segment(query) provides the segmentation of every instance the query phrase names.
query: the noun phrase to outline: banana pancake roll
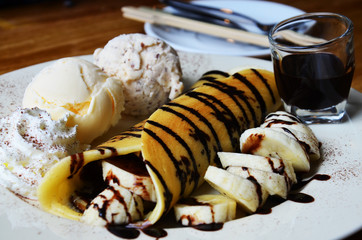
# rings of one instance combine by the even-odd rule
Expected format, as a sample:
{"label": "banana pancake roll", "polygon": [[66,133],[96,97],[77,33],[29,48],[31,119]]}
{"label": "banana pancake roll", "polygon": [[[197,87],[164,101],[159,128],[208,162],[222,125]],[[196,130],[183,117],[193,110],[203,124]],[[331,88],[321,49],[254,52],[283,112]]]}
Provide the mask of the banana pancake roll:
{"label": "banana pancake roll", "polygon": [[204,182],[204,175],[209,165],[219,166],[217,152],[239,152],[239,137],[244,130],[259,126],[267,114],[276,110],[281,106],[281,101],[277,91],[273,73],[263,69],[246,69],[230,75],[221,71],[212,71],[205,73],[193,87],[182,95],[159,108],[146,120],[91,150],[64,158],[46,174],[42,183],[38,189],[38,197],[41,207],[46,211],[59,216],[75,220],[81,220],[82,213],[76,210],[72,204],[71,199],[74,193],[84,186],[81,176],[82,170],[86,165],[92,162],[129,154],[136,153],[143,161],[155,187],[157,201],[153,209],[146,213],[143,220],[133,224],[139,227],[146,227],[155,223],[175,205],[178,200],[188,196]]}

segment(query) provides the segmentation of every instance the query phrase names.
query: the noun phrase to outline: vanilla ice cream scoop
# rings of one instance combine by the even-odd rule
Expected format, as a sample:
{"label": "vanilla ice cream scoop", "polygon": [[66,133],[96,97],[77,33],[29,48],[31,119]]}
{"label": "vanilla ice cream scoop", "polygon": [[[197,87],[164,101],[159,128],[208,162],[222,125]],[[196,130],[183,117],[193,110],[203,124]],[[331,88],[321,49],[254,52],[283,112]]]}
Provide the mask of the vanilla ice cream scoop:
{"label": "vanilla ice cream scoop", "polygon": [[174,49],[164,42],[156,38],[142,34],[125,34],[114,38],[107,43],[104,48],[96,49],[93,55],[95,64],[97,65],[110,76],[118,79],[124,83],[125,91],[125,113],[131,115],[137,116],[150,114],[169,100],[171,100],[178,96],[183,91],[183,83],[181,82],[182,74],[178,55]]}
{"label": "vanilla ice cream scoop", "polygon": [[24,95],[22,104],[23,108],[27,108],[38,107],[45,110],[50,113],[52,119],[57,120],[67,116],[68,120],[67,125],[72,126],[78,125],[78,138],[83,143],[90,143],[97,137],[101,135],[111,127],[117,123],[121,117],[121,113],[124,109],[124,103],[123,84],[119,80],[107,76],[102,70],[92,63],[80,58],[71,57],[58,60],[38,73],[27,87]]}

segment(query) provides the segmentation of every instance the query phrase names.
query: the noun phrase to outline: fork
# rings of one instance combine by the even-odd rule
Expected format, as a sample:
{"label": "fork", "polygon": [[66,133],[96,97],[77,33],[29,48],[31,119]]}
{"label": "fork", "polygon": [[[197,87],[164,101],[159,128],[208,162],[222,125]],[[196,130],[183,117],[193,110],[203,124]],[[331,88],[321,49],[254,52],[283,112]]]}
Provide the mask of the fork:
{"label": "fork", "polygon": [[246,25],[253,25],[260,31],[264,34],[267,34],[275,24],[265,24],[258,21],[250,17],[240,13],[232,11],[231,9],[216,8],[208,6],[204,6],[202,5],[175,0],[158,0],[164,4],[170,6],[178,10],[192,12],[192,13],[201,15],[204,17],[214,18],[219,20],[223,20],[224,22],[230,24],[229,27],[236,27],[244,30],[255,31],[255,29],[251,29]]}

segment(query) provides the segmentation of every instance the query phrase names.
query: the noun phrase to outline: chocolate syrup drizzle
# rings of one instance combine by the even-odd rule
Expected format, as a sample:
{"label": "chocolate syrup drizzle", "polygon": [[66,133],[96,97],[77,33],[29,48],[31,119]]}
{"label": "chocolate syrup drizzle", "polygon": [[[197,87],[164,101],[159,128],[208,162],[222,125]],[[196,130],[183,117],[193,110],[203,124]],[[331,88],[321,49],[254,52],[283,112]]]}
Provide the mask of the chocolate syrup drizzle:
{"label": "chocolate syrup drizzle", "polygon": [[[210,151],[208,146],[208,142],[210,139],[210,137],[204,132],[189,118],[177,111],[169,107],[165,106],[160,108],[166,112],[168,112],[180,118],[184,121],[188,123],[194,130],[194,134],[191,135],[193,136],[201,141],[202,144],[209,160],[210,163]],[[184,146],[187,145],[183,139],[182,139],[178,136],[176,136],[176,133],[172,132],[172,135],[176,138],[177,138],[180,143],[184,143],[183,147]],[[165,128],[165,127],[160,125],[159,127],[161,128]],[[149,123],[150,123],[150,121],[146,121]]]}
{"label": "chocolate syrup drizzle", "polygon": [[142,122],[130,128],[126,131],[119,135],[115,136],[108,141],[109,142],[116,142],[126,138],[133,137],[137,138],[141,138],[141,135],[143,130],[143,126]]}
{"label": "chocolate syrup drizzle", "polygon": [[262,74],[255,69],[251,69],[259,78],[264,84],[268,90],[270,95],[271,95],[273,104],[277,103],[276,102],[276,99],[271,88],[271,87],[267,81],[262,75]]}
{"label": "chocolate syrup drizzle", "polygon": [[[238,73],[236,73],[232,76],[239,80],[247,86],[252,92],[256,98],[260,106],[261,113],[263,114],[262,117],[262,119],[264,119],[266,112],[266,105],[264,100],[262,96],[256,87],[244,76]],[[273,97],[273,94],[272,95]]]}
{"label": "chocolate syrup drizzle", "polygon": [[215,140],[217,144],[217,148],[214,150],[219,151],[221,151],[222,148],[221,147],[219,138],[214,128],[210,122],[202,115],[199,112],[192,108],[181,104],[171,102],[165,105],[168,106],[180,108],[181,108],[187,111],[191,114],[195,116],[202,122],[207,126]]}
{"label": "chocolate syrup drizzle", "polygon": [[78,154],[71,155],[70,173],[70,175],[68,177],[68,179],[70,179],[83,167],[84,163],[84,157],[83,153],[76,153]]}
{"label": "chocolate syrup drizzle", "polygon": [[[221,101],[210,95],[204,93],[192,92],[188,92],[190,93],[186,93],[186,95],[192,98],[194,98],[208,107],[211,108],[213,113],[217,119],[218,120],[223,124],[225,129],[227,130],[232,147],[236,152],[238,148],[238,139],[237,134],[234,134],[236,129],[238,129],[239,126],[234,115],[231,113],[230,117],[234,120],[228,119],[227,118],[225,112],[230,113],[231,111],[228,107],[224,105]],[[220,111],[217,107],[216,105],[220,106],[222,107],[224,111]]]}
{"label": "chocolate syrup drizzle", "polygon": [[[205,83],[203,84],[215,88],[229,95],[235,103],[243,113],[243,119],[240,120],[245,123],[247,128],[251,127],[251,125],[250,120],[249,120],[245,110],[240,103],[234,96],[236,96],[242,100],[246,105],[251,113],[253,120],[253,121],[255,125],[258,121],[254,110],[250,103],[245,96],[244,92],[228,85],[225,83],[219,81],[214,77],[207,76],[203,76],[200,80],[207,81],[209,81],[209,83]],[[263,78],[261,78],[266,85],[269,90],[271,95],[275,102],[275,98],[272,92],[269,84],[267,84],[266,80]],[[257,74],[258,76],[262,76],[261,75],[257,70],[253,69]],[[238,78],[239,76],[238,75],[234,76],[234,77]],[[246,86],[250,87],[247,83]]]}
{"label": "chocolate syrup drizzle", "polygon": [[[212,87],[226,94],[228,94],[235,104],[240,109],[243,114],[243,118],[239,120],[245,125],[244,127],[245,129],[250,127],[250,121],[246,112],[244,108],[240,103],[235,96],[243,96],[245,92],[237,90],[235,87],[230,87],[230,86],[226,84],[216,80],[215,78],[210,77],[208,78],[201,79],[204,80],[211,81],[203,84],[206,86]],[[245,97],[243,99],[247,101]],[[252,110],[253,111],[252,107],[249,105]]]}
{"label": "chocolate syrup drizzle", "polygon": [[[194,170],[192,171],[189,169],[186,171],[191,174],[189,174],[190,178],[189,182],[194,182],[194,190],[195,190],[198,184],[200,178],[200,174],[198,173],[197,168],[196,160],[191,149],[183,139],[173,131],[170,129],[156,122],[152,121],[148,121],[148,123],[153,125],[162,129],[175,138],[187,151],[189,156],[190,156],[193,167]],[[206,148],[207,142],[202,141],[204,144],[205,150],[207,150],[208,159],[210,159],[210,155],[207,145]],[[182,186],[181,191],[182,195],[183,194],[185,186]],[[197,133],[201,133],[202,131],[198,129]],[[184,163],[185,163],[189,162],[189,160],[187,161],[180,161]],[[190,166],[184,164],[186,168]],[[187,173],[185,177],[186,179],[187,177]]]}
{"label": "chocolate syrup drizzle", "polygon": [[211,70],[209,71],[205,73],[204,73],[202,77],[208,75],[213,75],[211,74],[219,75],[223,77],[228,77],[231,75],[226,72],[218,70]]}
{"label": "chocolate syrup drizzle", "polygon": [[[178,163],[178,161],[172,153],[172,152],[166,143],[154,132],[146,128],[144,130],[145,134],[146,133],[156,140],[162,147],[175,167],[176,171],[176,176],[180,179],[181,189],[180,195],[182,195],[184,192],[186,187],[186,183],[187,177],[180,167]],[[148,165],[151,166],[153,165],[148,162]],[[158,173],[159,177],[162,179],[161,175]],[[159,172],[156,169],[155,169],[157,172]]]}
{"label": "chocolate syrup drizzle", "polygon": [[[275,117],[284,116],[292,120],[293,121],[300,123],[302,123],[302,121],[298,118],[290,114],[276,113],[271,113],[266,116],[266,121],[273,121],[277,122],[279,120],[275,119],[270,120],[269,118]],[[288,124],[288,122],[294,124],[293,122],[286,121]],[[285,120],[280,120],[284,123]]]}

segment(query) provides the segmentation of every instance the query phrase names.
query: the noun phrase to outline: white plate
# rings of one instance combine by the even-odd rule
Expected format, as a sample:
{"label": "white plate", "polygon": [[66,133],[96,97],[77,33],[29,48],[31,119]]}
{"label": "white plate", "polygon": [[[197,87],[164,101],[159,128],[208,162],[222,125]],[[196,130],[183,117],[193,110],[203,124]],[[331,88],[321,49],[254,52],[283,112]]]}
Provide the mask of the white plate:
{"label": "white plate", "polygon": [[[150,24],[146,23],[144,26],[145,32],[149,35],[160,38],[178,50],[191,52],[211,54],[242,56],[264,56],[270,54],[270,50],[267,48],[260,47],[253,45],[235,42],[236,43],[229,42],[225,39],[197,33],[171,27]],[[264,1],[249,1],[194,1],[199,4],[221,8],[228,8],[251,17],[263,23],[269,24],[276,23],[288,18],[305,13],[303,11],[290,6],[272,2]]]}
{"label": "white plate", "polygon": [[[352,233],[362,227],[362,166],[360,155],[362,147],[362,94],[352,89],[347,108],[348,118],[345,123],[333,125],[311,125],[322,145],[322,162],[313,163],[312,175],[318,173],[331,175],[330,181],[311,181],[301,192],[314,196],[315,202],[305,204],[288,201],[273,208],[271,213],[267,215],[253,215],[226,223],[220,231],[206,232],[190,228],[166,228],[167,234],[166,239],[176,240],[181,239],[293,239],[339,239]],[[5,189],[0,187],[0,233],[1,239],[25,239],[29,240],[50,239],[120,239],[110,234],[105,228],[97,228],[51,215],[24,202]],[[226,71],[237,66],[254,66],[271,69],[271,62],[249,58],[191,54],[180,53],[182,66],[188,85],[197,79],[206,71],[216,69]],[[20,105],[25,88],[33,76],[50,62],[47,62],[22,69],[0,76],[0,117],[9,114]],[[120,123],[119,131],[138,120],[134,119],[126,119]],[[142,233],[138,239],[153,239]],[[82,56],[89,60],[91,56]]]}

